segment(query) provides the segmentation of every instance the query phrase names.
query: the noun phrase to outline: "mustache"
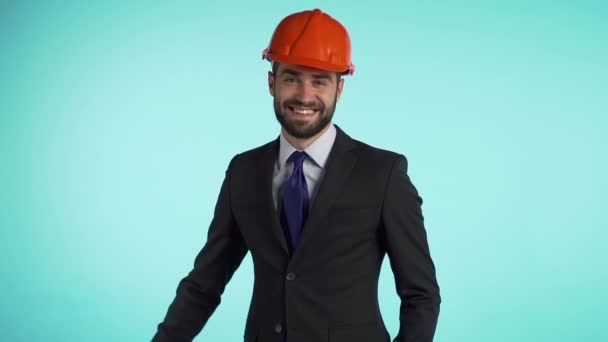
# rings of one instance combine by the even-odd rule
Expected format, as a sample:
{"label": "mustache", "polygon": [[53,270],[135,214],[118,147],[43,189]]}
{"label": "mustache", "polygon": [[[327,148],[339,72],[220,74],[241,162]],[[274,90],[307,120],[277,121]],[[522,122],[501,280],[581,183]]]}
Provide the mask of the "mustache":
{"label": "mustache", "polygon": [[286,107],[290,106],[293,107],[297,106],[298,107],[304,107],[323,112],[325,109],[325,107],[323,103],[313,101],[305,102],[295,99],[289,99],[284,102],[284,106]]}

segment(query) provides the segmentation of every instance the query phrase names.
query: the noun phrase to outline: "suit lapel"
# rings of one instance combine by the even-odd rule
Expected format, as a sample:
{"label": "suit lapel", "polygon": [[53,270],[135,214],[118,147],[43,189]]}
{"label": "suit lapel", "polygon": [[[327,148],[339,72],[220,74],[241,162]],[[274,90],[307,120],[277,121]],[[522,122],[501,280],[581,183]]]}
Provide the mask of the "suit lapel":
{"label": "suit lapel", "polygon": [[264,153],[261,161],[261,165],[262,170],[260,182],[256,186],[258,189],[257,193],[261,195],[261,202],[266,204],[265,215],[268,215],[272,232],[280,243],[280,244],[287,256],[289,252],[286,238],[281,225],[277,209],[275,208],[272,191],[273,175],[275,165],[279,151],[279,138],[276,138],[269,146]]}
{"label": "suit lapel", "polygon": [[330,153],[326,166],[326,171],[318,187],[317,195],[312,204],[298,245],[293,256],[293,261],[300,256],[302,250],[321,227],[322,219],[326,216],[327,212],[340,192],[344,184],[356,162],[356,155],[351,151],[355,146],[354,141],[336,125],[337,132],[336,139]]}

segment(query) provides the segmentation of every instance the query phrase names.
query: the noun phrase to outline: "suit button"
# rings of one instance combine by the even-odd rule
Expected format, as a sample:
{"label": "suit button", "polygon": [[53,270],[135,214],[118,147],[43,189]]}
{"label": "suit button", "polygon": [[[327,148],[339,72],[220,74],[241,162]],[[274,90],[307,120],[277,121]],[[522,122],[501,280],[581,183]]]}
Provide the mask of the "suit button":
{"label": "suit button", "polygon": [[291,272],[287,274],[286,277],[287,280],[294,280],[296,277],[295,273]]}
{"label": "suit button", "polygon": [[280,334],[282,331],[282,325],[278,323],[277,323],[274,328],[275,333]]}

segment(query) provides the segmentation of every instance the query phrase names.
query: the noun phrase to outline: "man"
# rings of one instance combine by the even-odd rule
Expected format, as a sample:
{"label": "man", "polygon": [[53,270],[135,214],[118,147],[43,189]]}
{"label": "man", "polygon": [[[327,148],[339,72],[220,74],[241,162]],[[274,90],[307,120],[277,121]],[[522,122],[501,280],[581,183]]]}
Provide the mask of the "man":
{"label": "man", "polygon": [[273,63],[268,76],[269,92],[273,96],[276,116],[281,125],[281,135],[270,143],[235,156],[229,164],[209,229],[207,242],[195,260],[194,268],[179,284],[177,294],[155,336],[154,341],[190,341],[199,333],[218,305],[225,287],[249,250],[254,263],[255,281],[244,337],[247,342],[383,342],[391,340],[380,314],[377,296],[378,279],[383,259],[387,254],[395,278],[397,293],[401,299],[399,332],[394,342],[430,342],[433,338],[439,313],[440,297],[434,266],[429,250],[421,210],[422,200],[407,175],[407,161],[403,155],[375,148],[353,139],[332,123],[333,112],[344,87],[343,74],[352,74],[350,39],[345,27],[328,15],[316,9],[292,14],[283,19],[276,29],[264,56]]}

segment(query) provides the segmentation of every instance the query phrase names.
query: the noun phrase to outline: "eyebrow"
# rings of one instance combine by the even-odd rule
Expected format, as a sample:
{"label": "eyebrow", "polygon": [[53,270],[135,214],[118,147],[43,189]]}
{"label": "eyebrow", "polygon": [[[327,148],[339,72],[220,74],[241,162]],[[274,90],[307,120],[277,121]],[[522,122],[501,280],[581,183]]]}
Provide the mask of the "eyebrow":
{"label": "eyebrow", "polygon": [[[314,74],[311,76],[315,79],[324,79],[331,80],[331,77],[329,73],[325,73],[321,74]],[[286,74],[290,74],[294,76],[301,76],[302,74],[301,72],[291,69],[286,69],[281,73]]]}

